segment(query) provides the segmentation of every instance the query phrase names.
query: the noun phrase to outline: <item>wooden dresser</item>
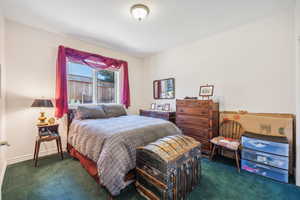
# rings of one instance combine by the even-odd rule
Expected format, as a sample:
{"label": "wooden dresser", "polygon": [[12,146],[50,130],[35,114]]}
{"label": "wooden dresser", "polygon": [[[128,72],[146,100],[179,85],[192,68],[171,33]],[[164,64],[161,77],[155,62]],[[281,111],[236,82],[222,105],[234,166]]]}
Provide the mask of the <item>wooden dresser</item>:
{"label": "wooden dresser", "polygon": [[192,137],[202,143],[202,152],[206,154],[210,154],[212,147],[211,143],[209,141],[214,137],[218,136],[219,116],[219,104],[215,103],[211,100],[176,100],[176,125],[182,130],[184,134]]}
{"label": "wooden dresser", "polygon": [[164,119],[172,122],[175,123],[176,116],[176,112],[163,111],[155,110],[145,110],[141,109],[140,111],[140,115],[142,116],[146,116],[156,118]]}

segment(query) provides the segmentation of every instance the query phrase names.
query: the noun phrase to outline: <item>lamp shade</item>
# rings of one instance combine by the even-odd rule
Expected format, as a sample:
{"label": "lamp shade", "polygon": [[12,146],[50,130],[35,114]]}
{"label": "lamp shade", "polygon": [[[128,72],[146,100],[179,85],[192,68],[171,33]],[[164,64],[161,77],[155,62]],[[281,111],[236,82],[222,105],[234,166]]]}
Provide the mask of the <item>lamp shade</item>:
{"label": "lamp shade", "polygon": [[148,15],[150,11],[150,10],[146,5],[142,4],[136,4],[132,6],[130,10],[131,11],[131,15],[136,19],[139,21],[141,21],[148,16]]}
{"label": "lamp shade", "polygon": [[32,104],[31,107],[53,107],[52,101],[49,99],[35,99]]}

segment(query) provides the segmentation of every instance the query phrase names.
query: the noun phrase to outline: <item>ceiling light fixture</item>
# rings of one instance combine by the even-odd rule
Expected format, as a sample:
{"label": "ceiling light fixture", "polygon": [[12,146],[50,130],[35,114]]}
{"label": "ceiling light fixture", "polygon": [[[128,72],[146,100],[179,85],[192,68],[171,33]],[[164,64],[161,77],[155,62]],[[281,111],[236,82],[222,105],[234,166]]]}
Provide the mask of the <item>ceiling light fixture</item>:
{"label": "ceiling light fixture", "polygon": [[130,10],[132,16],[139,21],[141,21],[149,15],[150,11],[150,10],[146,5],[142,4],[136,4],[132,6]]}

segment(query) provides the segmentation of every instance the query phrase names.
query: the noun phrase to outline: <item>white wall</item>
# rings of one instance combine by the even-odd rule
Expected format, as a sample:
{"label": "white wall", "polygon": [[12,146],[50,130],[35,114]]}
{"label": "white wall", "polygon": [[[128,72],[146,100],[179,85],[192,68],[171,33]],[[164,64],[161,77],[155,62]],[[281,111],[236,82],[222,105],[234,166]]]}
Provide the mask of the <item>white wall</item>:
{"label": "white wall", "polygon": [[297,151],[296,158],[296,183],[299,187],[300,185],[300,133],[300,106],[299,102],[300,100],[300,0],[296,0],[295,15],[295,39],[296,59],[296,74],[295,72],[296,80],[296,109],[297,113],[296,124],[296,153]]}
{"label": "white wall", "polygon": [[[4,50],[4,42],[5,26],[4,19],[1,12],[2,12],[0,8],[0,63],[1,67],[0,72],[0,82],[1,80],[0,86],[1,84],[0,91],[0,141],[2,141],[6,139],[6,137],[4,129],[5,123],[4,124],[5,114],[5,99],[4,101],[5,95],[5,78],[3,73],[5,73],[5,69]],[[0,147],[0,200],[1,198],[1,188],[6,166],[5,147]]]}
{"label": "white wall", "polygon": [[[39,113],[39,109],[29,108],[33,100],[42,96],[54,99],[55,95],[55,76],[57,51],[58,45],[62,45],[90,52],[94,52],[106,56],[116,58],[128,61],[129,67],[129,75],[131,91],[131,99],[132,105],[129,110],[129,113],[136,113],[138,109],[143,102],[139,99],[142,95],[143,89],[140,83],[143,82],[142,73],[143,64],[142,60],[122,53],[103,48],[61,35],[44,31],[10,21],[6,21],[6,58],[7,70],[6,74],[7,82],[6,113],[6,126],[7,138],[11,146],[7,152],[8,163],[12,163],[18,161],[32,158],[35,138],[37,135],[37,130],[35,126]],[[53,145],[49,144],[42,146],[41,153],[44,154],[55,152],[53,141]],[[48,115],[53,115],[54,109],[47,109]]]}
{"label": "white wall", "polygon": [[[144,100],[149,105],[154,101],[152,95],[152,80],[161,79],[171,77],[175,77],[176,93],[176,98],[182,98],[186,96],[198,96],[200,85],[211,84],[215,85],[215,99],[219,100],[221,110],[247,110],[253,112],[288,113],[295,113],[295,77],[294,56],[295,52],[294,43],[294,8],[282,11],[271,16],[267,16],[252,22],[207,37],[197,42],[165,51],[160,53],[145,60],[145,64],[147,71],[145,71],[146,90],[148,95]],[[174,105],[175,99],[170,101]]]}
{"label": "white wall", "polygon": [[[148,105],[155,101],[152,96],[152,80],[161,79],[171,77],[175,77],[176,93],[176,98],[182,98],[186,96],[198,96],[200,85],[211,84],[215,85],[215,99],[219,101],[221,110],[247,110],[251,112],[282,113],[292,113],[296,114],[296,100],[297,102],[297,151],[296,168],[297,183],[300,187],[300,120],[298,119],[300,115],[300,107],[298,103],[300,99],[300,40],[297,44],[295,37],[295,32],[300,39],[300,0],[297,0],[296,21],[294,17],[294,7],[276,14],[231,29],[208,37],[195,43],[171,49],[160,53],[145,60],[146,72],[145,70],[146,84],[146,92],[147,96],[143,99]],[[175,100],[161,100],[155,102],[160,103],[168,102],[172,104],[174,110]],[[297,67],[296,72],[296,57],[298,58]]]}

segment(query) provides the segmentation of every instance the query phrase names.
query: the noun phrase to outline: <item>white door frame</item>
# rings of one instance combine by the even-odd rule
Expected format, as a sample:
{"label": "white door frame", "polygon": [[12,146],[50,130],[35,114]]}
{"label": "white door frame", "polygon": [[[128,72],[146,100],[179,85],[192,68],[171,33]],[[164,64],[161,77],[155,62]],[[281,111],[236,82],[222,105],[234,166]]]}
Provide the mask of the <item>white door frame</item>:
{"label": "white door frame", "polygon": [[296,154],[295,158],[296,158],[295,162],[296,166],[295,172],[296,184],[298,186],[300,186],[300,36],[296,33],[296,57],[295,69],[296,79],[296,125],[295,123],[296,129],[296,135],[295,133],[296,138],[294,140],[296,143]]}

